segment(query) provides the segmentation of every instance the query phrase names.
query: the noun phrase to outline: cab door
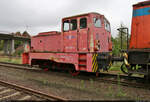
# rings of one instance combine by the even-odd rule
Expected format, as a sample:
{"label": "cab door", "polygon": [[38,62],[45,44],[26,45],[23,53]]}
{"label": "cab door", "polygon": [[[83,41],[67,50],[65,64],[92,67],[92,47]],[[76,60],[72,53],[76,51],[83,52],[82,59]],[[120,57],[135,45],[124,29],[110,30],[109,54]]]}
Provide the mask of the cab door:
{"label": "cab door", "polygon": [[81,52],[87,52],[88,50],[88,45],[89,41],[88,43],[89,35],[89,30],[87,25],[88,19],[88,17],[86,16],[84,17],[82,17],[78,19],[79,24],[78,29],[78,42],[77,40],[78,47],[78,51]]}
{"label": "cab door", "polygon": [[63,41],[64,51],[67,52],[76,52],[77,50],[77,19],[71,19],[69,20],[65,20],[63,24],[63,40],[64,42]]}
{"label": "cab door", "polygon": [[95,35],[95,40],[94,38],[95,46],[95,51],[100,52],[108,52],[109,50],[109,43],[111,43],[111,38],[109,37],[110,33],[110,28],[109,24],[105,19],[104,17],[98,15],[94,15],[96,16],[93,16],[93,20],[94,32],[93,34]]}
{"label": "cab door", "polygon": [[106,36],[104,28],[102,22],[102,18],[98,15],[94,15],[92,19],[93,25],[93,35],[95,36],[94,39],[94,51],[96,51],[101,52],[99,51],[103,52],[104,51],[104,47],[106,47],[106,43],[108,42],[105,42],[106,38],[105,36]]}

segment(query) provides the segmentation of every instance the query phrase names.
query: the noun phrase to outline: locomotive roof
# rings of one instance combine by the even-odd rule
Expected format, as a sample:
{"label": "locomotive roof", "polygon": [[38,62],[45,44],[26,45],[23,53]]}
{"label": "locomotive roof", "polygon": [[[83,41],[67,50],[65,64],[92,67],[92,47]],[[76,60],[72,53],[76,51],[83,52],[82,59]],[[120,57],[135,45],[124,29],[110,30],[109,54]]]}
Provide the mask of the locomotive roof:
{"label": "locomotive roof", "polygon": [[91,13],[87,13],[76,15],[63,18],[63,19],[67,19],[75,17],[85,16],[91,14],[95,14],[103,16],[103,15],[100,14],[96,12],[89,12]]}
{"label": "locomotive roof", "polygon": [[60,34],[62,32],[56,31],[51,31],[47,32],[40,32],[39,35],[43,35],[56,34]]}
{"label": "locomotive roof", "polygon": [[150,0],[148,0],[146,1],[140,2],[136,4],[132,5],[138,7],[149,5],[150,5]]}
{"label": "locomotive roof", "polygon": [[65,19],[69,19],[74,17],[78,17],[85,16],[90,14],[94,14],[104,16],[104,18],[105,18],[107,22],[109,23],[109,20],[108,22],[107,17],[106,19],[105,16],[100,14],[101,13],[94,12],[90,12],[88,13],[87,13],[76,15],[63,18],[63,21]]}
{"label": "locomotive roof", "polygon": [[48,32],[42,32],[37,35],[33,36],[34,37],[47,36],[52,35],[61,34],[61,32],[55,31],[52,31]]}

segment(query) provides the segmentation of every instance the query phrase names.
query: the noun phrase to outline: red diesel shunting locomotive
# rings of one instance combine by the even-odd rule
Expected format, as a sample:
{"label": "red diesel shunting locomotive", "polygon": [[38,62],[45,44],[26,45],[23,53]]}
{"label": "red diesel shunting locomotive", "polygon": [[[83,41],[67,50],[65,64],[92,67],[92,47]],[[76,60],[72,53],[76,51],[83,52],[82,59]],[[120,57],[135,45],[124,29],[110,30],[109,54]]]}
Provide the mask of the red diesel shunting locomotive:
{"label": "red diesel shunting locomotive", "polygon": [[111,53],[112,49],[111,34],[110,24],[108,20],[103,15],[96,13],[88,13],[86,14],[78,15],[70,17],[63,18],[62,21],[62,28],[61,32],[54,31],[50,32],[44,32],[32,37],[31,42],[31,48],[29,52],[27,52],[23,53],[23,64],[38,65],[42,68],[65,68],[71,70],[72,74],[74,75],[78,73],[80,71],[95,72],[99,72],[100,70],[101,69],[106,70],[109,68],[111,61]]}

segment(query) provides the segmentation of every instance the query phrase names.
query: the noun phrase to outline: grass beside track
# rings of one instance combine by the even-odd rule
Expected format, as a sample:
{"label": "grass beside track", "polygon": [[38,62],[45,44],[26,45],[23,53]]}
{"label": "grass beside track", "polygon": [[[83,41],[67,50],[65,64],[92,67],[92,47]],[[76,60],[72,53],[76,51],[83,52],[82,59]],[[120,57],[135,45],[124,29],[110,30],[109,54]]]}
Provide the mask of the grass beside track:
{"label": "grass beside track", "polygon": [[0,62],[5,62],[18,64],[22,64],[21,56],[20,58],[15,58],[6,56],[2,56],[1,58],[0,56]]}
{"label": "grass beside track", "polygon": [[112,71],[121,71],[120,68],[122,64],[121,62],[117,62],[113,63],[113,64],[109,70]]}

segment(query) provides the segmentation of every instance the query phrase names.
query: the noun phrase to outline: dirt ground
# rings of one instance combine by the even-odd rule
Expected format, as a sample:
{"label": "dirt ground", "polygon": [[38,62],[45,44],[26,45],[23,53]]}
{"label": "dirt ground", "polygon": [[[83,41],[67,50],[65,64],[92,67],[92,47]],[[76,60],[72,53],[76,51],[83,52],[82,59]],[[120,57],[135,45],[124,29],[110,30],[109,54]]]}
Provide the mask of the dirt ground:
{"label": "dirt ground", "polygon": [[67,99],[74,100],[142,100],[150,100],[150,90],[141,89],[129,87],[121,86],[119,84],[117,85],[94,81],[93,79],[89,77],[89,80],[85,80],[80,77],[73,77],[69,74],[68,73],[52,71],[48,72],[32,71],[7,68],[8,67],[0,67],[0,79],[2,80],[6,80],[20,85],[29,87],[34,89],[40,91],[48,93],[62,97]]}

